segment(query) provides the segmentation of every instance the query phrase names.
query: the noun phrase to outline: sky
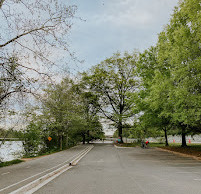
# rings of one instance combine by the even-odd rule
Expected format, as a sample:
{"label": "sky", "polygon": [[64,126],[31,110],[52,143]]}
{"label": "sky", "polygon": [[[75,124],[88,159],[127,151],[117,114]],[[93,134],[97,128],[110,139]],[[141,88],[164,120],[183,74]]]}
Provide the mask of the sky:
{"label": "sky", "polygon": [[70,72],[84,71],[106,59],[107,57],[111,57],[117,51],[123,52],[127,51],[130,52],[137,50],[141,52],[156,44],[158,35],[168,23],[172,14],[173,14],[174,7],[178,5],[178,0],[106,0],[68,0],[70,4],[75,4],[78,8],[74,22],[70,35],[70,48],[80,60],[85,62],[76,64],[73,62],[69,63]]}
{"label": "sky", "polygon": [[[174,7],[178,5],[178,0],[105,0],[69,0],[70,4],[75,4],[78,8],[72,29],[70,35],[70,49],[74,51],[79,60],[84,60],[84,63],[69,63],[70,72],[73,73],[85,71],[91,67],[98,64],[102,61],[111,56],[117,51],[124,52],[126,51],[131,52],[135,50],[142,52],[150,47],[155,45],[157,41],[158,35],[168,23],[173,13]],[[114,130],[112,131],[109,125],[104,124],[104,130],[108,136],[109,135],[113,134]]]}
{"label": "sky", "polygon": [[[74,19],[72,28],[67,36],[69,36],[70,51],[75,52],[75,56],[77,56],[80,61],[84,61],[83,63],[75,62],[66,57],[67,63],[68,61],[70,73],[75,74],[79,72],[85,71],[93,66],[98,64],[118,51],[123,52],[127,51],[131,52],[135,50],[143,51],[151,46],[156,45],[158,33],[162,31],[164,26],[168,23],[174,8],[177,4],[179,0],[60,0],[66,2],[72,5],[77,5],[77,11]],[[58,60],[62,54],[62,53],[55,52],[51,57],[52,58]],[[62,79],[62,76],[58,75],[55,80],[59,81]]]}

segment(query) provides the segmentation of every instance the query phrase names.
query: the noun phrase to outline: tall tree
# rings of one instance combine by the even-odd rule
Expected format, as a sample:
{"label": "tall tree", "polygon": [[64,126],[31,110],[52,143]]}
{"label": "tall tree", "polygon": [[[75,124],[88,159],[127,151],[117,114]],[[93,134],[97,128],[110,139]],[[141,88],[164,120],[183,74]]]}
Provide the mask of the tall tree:
{"label": "tall tree", "polygon": [[82,91],[81,95],[82,99],[83,107],[84,111],[84,115],[83,115],[86,122],[86,125],[84,126],[85,132],[83,135],[87,135],[87,140],[88,144],[90,140],[90,136],[92,136],[96,135],[96,133],[98,133],[102,130],[102,126],[99,120],[98,111],[98,101],[97,96],[92,93],[93,92],[88,92]]}
{"label": "tall tree", "polygon": [[82,117],[83,113],[83,109],[81,99],[73,90],[73,82],[70,78],[65,78],[61,83],[54,86],[50,86],[46,91],[45,100],[44,98],[43,107],[43,115],[47,117],[45,118],[50,121],[50,125],[51,131],[57,135],[59,139],[60,144],[60,148],[62,151],[63,139],[64,137],[68,138],[68,134],[70,133],[70,129],[75,122],[80,123],[80,122],[84,124],[85,122],[83,118]]}
{"label": "tall tree", "polygon": [[122,56],[118,53],[112,56],[93,68],[91,70],[89,73],[83,73],[83,80],[88,87],[88,89],[94,93],[98,98],[99,110],[102,116],[114,123],[118,130],[119,136],[121,138],[121,142],[123,142],[122,137],[122,132],[123,126],[133,115],[131,108],[135,103],[131,99],[131,94],[137,90],[139,84],[139,80],[136,76],[136,63],[137,55],[130,55],[126,53]]}
{"label": "tall tree", "polygon": [[200,14],[201,6],[199,0],[182,0],[175,9],[169,24],[165,27],[164,31],[160,33],[157,45],[157,60],[158,62],[151,88],[151,94],[152,108],[158,109],[162,110],[160,116],[167,118],[171,117],[171,120],[176,126],[180,128],[182,135],[182,146],[186,146],[185,136],[189,131],[200,132],[201,123],[200,122],[201,109],[200,104],[201,99],[200,84],[201,83],[200,78],[201,73],[200,64],[201,57],[200,52],[200,44],[201,40],[199,24],[200,22]]}
{"label": "tall tree", "polygon": [[[54,145],[54,147],[59,147],[61,151],[64,145],[68,146],[69,143],[80,141],[82,140],[84,144],[86,140],[88,141],[94,138],[97,138],[103,135],[102,126],[99,120],[95,106],[96,98],[89,92],[84,92],[80,90],[77,84],[74,84],[73,80],[68,77],[63,79],[61,83],[54,85],[49,85],[44,92],[43,100],[40,109],[35,109],[38,111],[31,111],[31,121],[27,128],[26,133],[28,138],[27,142],[30,142],[30,138],[32,133],[40,133],[41,139],[39,136],[38,141],[39,143],[45,139],[47,146]],[[46,140],[48,136],[53,137],[52,144]],[[70,140],[71,142],[67,141]],[[34,136],[37,137],[37,135]]]}
{"label": "tall tree", "polygon": [[200,64],[201,60],[201,50],[200,46],[201,38],[199,25],[201,20],[201,5],[199,0],[185,0],[180,2],[179,7],[175,9],[175,11],[173,15],[170,23],[167,27],[166,32],[167,40],[169,43],[168,56],[170,60],[171,68],[171,74],[174,86],[169,95],[174,104],[174,119],[182,124],[183,126],[195,128],[200,130],[201,126],[200,120],[201,116],[201,108],[200,104],[201,98],[201,68]]}
{"label": "tall tree", "polygon": [[146,128],[153,128],[156,130],[163,130],[165,135],[166,145],[168,147],[167,130],[171,124],[171,117],[166,117],[162,115],[165,110],[166,112],[167,105],[166,107],[167,97],[167,90],[165,93],[166,87],[160,83],[162,83],[161,77],[157,76],[159,73],[163,75],[163,79],[169,79],[169,73],[166,68],[169,64],[164,64],[163,68],[160,68],[160,64],[158,60],[158,52],[157,47],[151,47],[150,49],[146,50],[142,53],[140,53],[139,58],[137,65],[137,69],[138,75],[141,79],[141,84],[143,89],[138,92],[138,95],[134,95],[134,99],[137,105],[134,111],[142,112],[142,117],[141,115],[139,119],[140,125]]}

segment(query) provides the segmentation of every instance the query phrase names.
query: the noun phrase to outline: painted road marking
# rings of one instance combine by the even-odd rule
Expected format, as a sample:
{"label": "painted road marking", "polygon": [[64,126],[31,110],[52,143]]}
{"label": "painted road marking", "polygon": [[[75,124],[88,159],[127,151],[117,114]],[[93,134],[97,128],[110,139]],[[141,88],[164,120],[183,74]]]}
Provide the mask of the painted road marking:
{"label": "painted road marking", "polygon": [[1,189],[0,188],[0,192],[1,192],[5,190],[15,186],[30,179],[42,174],[49,171],[62,165],[69,162],[70,161],[74,159],[72,158],[74,158],[82,153],[88,149],[89,148],[86,148],[84,149],[77,154],[72,157],[69,159],[57,165],[42,172],[36,174],[20,181],[11,185],[8,186]]}
{"label": "painted road marking", "polygon": [[5,175],[11,173],[9,172],[5,172],[7,173],[3,173],[0,175]]}
{"label": "painted road marking", "polygon": [[70,164],[66,164],[58,169],[55,170],[47,174],[40,178],[35,180],[12,192],[9,194],[27,194],[31,194],[35,192],[46,184],[54,179],[63,173],[71,168],[78,163],[94,146],[90,146],[86,149],[72,161],[71,162],[71,163],[75,165],[70,166],[68,165]]}
{"label": "painted road marking", "polygon": [[201,179],[193,179],[196,181],[201,181]]}

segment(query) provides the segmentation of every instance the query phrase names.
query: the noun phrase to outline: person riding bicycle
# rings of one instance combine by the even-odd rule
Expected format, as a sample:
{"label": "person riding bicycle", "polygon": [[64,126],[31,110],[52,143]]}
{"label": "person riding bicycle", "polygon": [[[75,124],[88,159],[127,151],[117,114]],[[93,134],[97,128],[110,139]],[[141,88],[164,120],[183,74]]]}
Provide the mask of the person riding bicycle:
{"label": "person riding bicycle", "polygon": [[143,139],[141,142],[141,147],[144,148],[145,148],[145,141]]}
{"label": "person riding bicycle", "polygon": [[141,142],[141,147],[143,148],[147,148],[147,147],[149,143],[148,139],[146,142],[143,140]]}

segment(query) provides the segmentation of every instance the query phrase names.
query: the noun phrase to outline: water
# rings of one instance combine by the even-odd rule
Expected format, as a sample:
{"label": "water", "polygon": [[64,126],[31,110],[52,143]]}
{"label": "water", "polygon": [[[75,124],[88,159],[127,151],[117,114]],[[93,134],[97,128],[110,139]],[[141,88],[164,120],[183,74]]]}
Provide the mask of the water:
{"label": "water", "polygon": [[9,161],[16,159],[20,159],[23,155],[24,152],[23,143],[22,141],[5,141],[2,145],[0,140],[0,146],[1,144],[0,151],[0,161],[4,162]]}
{"label": "water", "polygon": [[[201,135],[196,135],[192,136],[186,136],[186,142],[189,143],[201,143]],[[182,141],[182,137],[178,135],[173,136],[171,135],[169,136],[168,137],[168,142],[171,143],[181,143]],[[161,142],[165,142],[165,137],[158,137],[156,138],[151,137],[147,138],[144,138],[150,142],[154,142],[157,143]],[[123,141],[126,143],[132,143],[137,141],[137,139],[125,138],[124,136]],[[117,138],[109,138],[112,140],[116,142]]]}
{"label": "water", "polygon": [[[22,157],[24,153],[23,142],[21,141],[5,141],[4,144],[1,145],[2,142],[0,140],[0,146],[1,144],[0,151],[0,161],[4,162],[22,158]],[[191,136],[187,136],[186,139],[187,143],[189,143],[189,139],[191,143],[201,143],[201,135],[196,135],[192,137]],[[168,139],[169,143],[173,143],[173,142],[177,143],[181,143],[181,136],[168,136]],[[164,138],[146,138],[151,142],[158,142],[163,141],[164,143]],[[124,142],[131,143],[136,141],[136,139],[123,138]],[[104,141],[104,143],[111,143],[111,142],[116,140],[116,138],[111,138],[106,140],[108,140],[109,141]],[[98,142],[99,141],[95,142],[98,143]],[[101,143],[103,142],[101,141],[100,141]]]}

